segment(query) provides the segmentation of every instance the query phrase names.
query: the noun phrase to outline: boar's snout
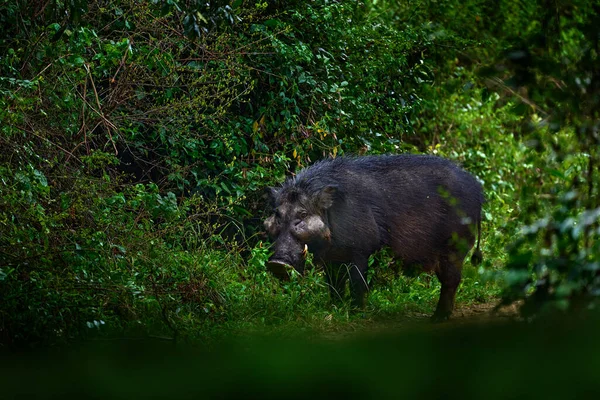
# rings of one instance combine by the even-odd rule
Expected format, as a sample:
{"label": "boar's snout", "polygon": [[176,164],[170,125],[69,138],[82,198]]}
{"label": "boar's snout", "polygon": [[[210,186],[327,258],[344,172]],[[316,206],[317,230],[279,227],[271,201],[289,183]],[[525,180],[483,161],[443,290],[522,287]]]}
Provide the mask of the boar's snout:
{"label": "boar's snout", "polygon": [[279,279],[284,280],[289,280],[289,272],[291,268],[293,268],[290,264],[284,261],[275,259],[271,259],[267,262],[266,267],[273,275]]}
{"label": "boar's snout", "polygon": [[293,251],[276,251],[266,264],[266,268],[278,278],[284,280],[288,280],[291,269],[296,270],[299,274],[304,274],[304,267],[307,251],[307,246],[303,245]]}

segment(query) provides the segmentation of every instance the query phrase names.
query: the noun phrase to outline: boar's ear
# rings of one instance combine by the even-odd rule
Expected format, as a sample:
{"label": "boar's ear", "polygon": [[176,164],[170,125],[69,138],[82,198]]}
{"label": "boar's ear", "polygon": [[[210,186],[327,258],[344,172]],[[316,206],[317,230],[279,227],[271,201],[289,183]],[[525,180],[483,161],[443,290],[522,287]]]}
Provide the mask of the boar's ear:
{"label": "boar's ear", "polygon": [[263,196],[269,203],[272,207],[275,207],[276,199],[279,193],[279,191],[273,187],[267,187],[265,190],[264,196]]}
{"label": "boar's ear", "polygon": [[325,187],[317,194],[316,201],[317,206],[321,209],[325,210],[330,208],[333,204],[337,191],[337,187],[329,185]]}

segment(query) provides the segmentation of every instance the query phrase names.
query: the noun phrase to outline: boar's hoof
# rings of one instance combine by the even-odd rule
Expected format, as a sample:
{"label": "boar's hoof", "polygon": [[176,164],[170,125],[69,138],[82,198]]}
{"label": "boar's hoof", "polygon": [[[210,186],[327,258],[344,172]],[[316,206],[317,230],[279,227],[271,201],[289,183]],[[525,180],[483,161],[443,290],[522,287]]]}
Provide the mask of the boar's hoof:
{"label": "boar's hoof", "polygon": [[267,270],[271,272],[274,276],[281,280],[287,281],[291,277],[289,272],[293,267],[287,263],[277,260],[269,260],[266,265]]}
{"label": "boar's hoof", "polygon": [[431,318],[431,322],[435,323],[439,323],[447,321],[450,319],[450,313],[437,313],[437,312],[433,314]]}

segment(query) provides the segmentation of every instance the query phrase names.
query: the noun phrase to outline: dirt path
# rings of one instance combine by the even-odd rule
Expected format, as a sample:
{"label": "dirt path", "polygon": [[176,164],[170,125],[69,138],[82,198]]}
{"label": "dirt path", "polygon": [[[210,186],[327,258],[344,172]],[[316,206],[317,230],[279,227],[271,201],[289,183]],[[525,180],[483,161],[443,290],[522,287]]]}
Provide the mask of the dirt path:
{"label": "dirt path", "polygon": [[[470,304],[472,305],[458,306],[453,313],[451,319],[445,323],[451,325],[455,325],[477,323],[494,322],[504,320],[510,320],[518,317],[518,305],[514,304],[510,306],[503,307],[496,311],[494,310],[499,301],[492,301],[494,302]],[[427,320],[429,319],[429,314],[415,314],[415,318]]]}
{"label": "dirt path", "polygon": [[519,316],[518,305],[514,304],[510,306],[500,308],[497,312],[494,312],[497,302],[488,302],[490,303],[474,304],[468,306],[460,307],[453,313],[454,320],[458,323],[473,320],[482,321],[504,319],[513,319]]}
{"label": "dirt path", "polygon": [[517,319],[519,315],[518,310],[518,305],[514,304],[510,306],[504,307],[494,312],[494,310],[499,300],[486,303],[481,303],[459,306],[454,312],[450,320],[442,323],[435,324],[430,322],[430,314],[416,312],[412,312],[395,317],[393,316],[374,316],[353,325],[349,330],[347,325],[339,330],[330,332],[322,336],[326,339],[336,340],[364,335],[373,335],[400,332],[410,330],[430,330],[446,329],[473,324],[480,324],[508,322]]}

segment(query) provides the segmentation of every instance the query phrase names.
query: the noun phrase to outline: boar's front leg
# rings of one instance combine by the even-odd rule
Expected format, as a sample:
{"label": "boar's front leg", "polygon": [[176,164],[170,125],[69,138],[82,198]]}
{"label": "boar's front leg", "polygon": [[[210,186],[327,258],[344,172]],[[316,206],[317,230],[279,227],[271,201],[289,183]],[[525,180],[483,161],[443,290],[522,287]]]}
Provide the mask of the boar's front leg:
{"label": "boar's front leg", "polygon": [[345,295],[345,285],[348,279],[349,274],[347,270],[341,264],[337,263],[325,263],[325,271],[327,283],[330,293],[330,299],[333,305],[339,305],[343,302]]}
{"label": "boar's front leg", "polygon": [[352,307],[356,309],[360,309],[364,308],[365,302],[365,297],[368,291],[367,278],[368,258],[364,257],[354,258],[353,263],[346,265],[349,270],[350,282],[350,288],[352,299]]}

